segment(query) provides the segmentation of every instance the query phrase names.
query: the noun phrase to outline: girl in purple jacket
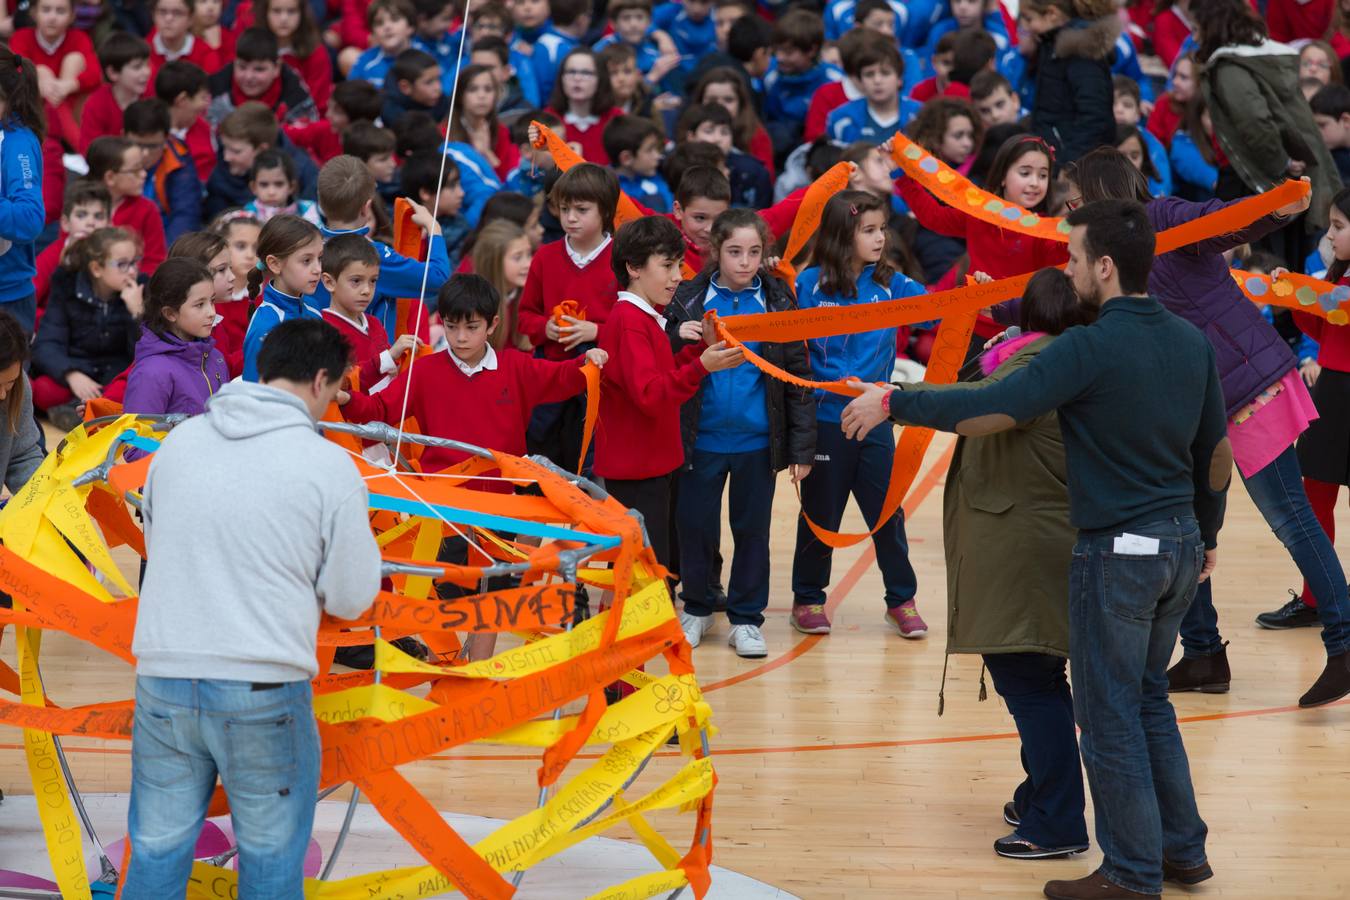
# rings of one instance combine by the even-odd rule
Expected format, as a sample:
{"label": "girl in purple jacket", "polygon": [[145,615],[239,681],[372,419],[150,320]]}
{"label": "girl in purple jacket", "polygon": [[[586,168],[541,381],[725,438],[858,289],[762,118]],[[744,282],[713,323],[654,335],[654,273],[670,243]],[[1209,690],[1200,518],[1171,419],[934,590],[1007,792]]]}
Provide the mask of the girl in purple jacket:
{"label": "girl in purple jacket", "polygon": [[211,335],[216,319],[214,303],[215,288],[211,271],[199,260],[186,257],[173,257],[161,264],[149,281],[142,322],[142,332],[137,344],[124,401],[124,410],[129,413],[198,415],[203,412],[207,400],[229,379],[226,364]]}

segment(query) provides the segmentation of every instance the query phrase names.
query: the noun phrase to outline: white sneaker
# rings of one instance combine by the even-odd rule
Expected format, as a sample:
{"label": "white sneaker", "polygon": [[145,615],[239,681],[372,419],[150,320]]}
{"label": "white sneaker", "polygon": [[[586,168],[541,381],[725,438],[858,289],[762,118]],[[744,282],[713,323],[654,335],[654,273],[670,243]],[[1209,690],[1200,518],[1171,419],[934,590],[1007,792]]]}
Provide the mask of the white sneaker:
{"label": "white sneaker", "polygon": [[679,621],[685,637],[691,648],[698,647],[704,634],[712,629],[712,616],[697,616],[681,611],[679,615]]}
{"label": "white sneaker", "polygon": [[758,626],[746,624],[732,626],[729,636],[728,641],[739,657],[747,658],[762,658],[767,656],[767,646]]}

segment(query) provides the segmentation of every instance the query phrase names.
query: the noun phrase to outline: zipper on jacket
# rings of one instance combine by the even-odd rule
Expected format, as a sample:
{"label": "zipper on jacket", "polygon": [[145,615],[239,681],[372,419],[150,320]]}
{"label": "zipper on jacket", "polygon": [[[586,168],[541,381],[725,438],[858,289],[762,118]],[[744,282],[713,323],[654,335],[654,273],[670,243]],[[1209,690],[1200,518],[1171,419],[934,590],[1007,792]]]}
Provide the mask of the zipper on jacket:
{"label": "zipper on jacket", "polygon": [[208,396],[212,396],[214,392],[210,379],[205,370],[205,365],[210,354],[204,352],[202,356],[201,366],[200,368],[202,376],[208,387]]}

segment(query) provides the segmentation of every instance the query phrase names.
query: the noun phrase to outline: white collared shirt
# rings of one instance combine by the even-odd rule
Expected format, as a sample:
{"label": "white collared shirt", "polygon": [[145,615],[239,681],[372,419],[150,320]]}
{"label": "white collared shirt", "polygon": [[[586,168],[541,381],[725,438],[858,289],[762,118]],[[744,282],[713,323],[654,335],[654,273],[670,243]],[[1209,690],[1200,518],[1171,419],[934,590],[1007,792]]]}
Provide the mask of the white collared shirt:
{"label": "white collared shirt", "polygon": [[484,370],[496,370],[498,366],[497,355],[492,347],[488,344],[484,356],[477,364],[472,366],[466,363],[454,354],[452,349],[448,345],[446,350],[455,364],[465,375],[470,377]]}
{"label": "white collared shirt", "polygon": [[567,112],[563,117],[565,124],[570,125],[583,131],[588,129],[599,123],[601,117],[594,115],[582,115],[571,112]]}
{"label": "white collared shirt", "polygon": [[48,55],[54,55],[64,42],[65,38],[64,32],[61,37],[54,43],[50,44],[34,29],[34,37],[39,47]]}
{"label": "white collared shirt", "polygon": [[594,248],[586,254],[581,254],[572,248],[569,237],[564,236],[564,247],[569,257],[578,268],[585,268],[588,264],[596,259],[612,241],[612,235],[606,234],[601,242]]}
{"label": "white collared shirt", "polygon": [[617,301],[630,303],[652,317],[663,331],[666,329],[667,319],[659,312],[645,299],[629,291],[619,291],[617,295]]}
{"label": "white collared shirt", "polygon": [[181,51],[176,52],[170,51],[164,44],[160,35],[156,33],[151,41],[156,52],[165,57],[166,61],[174,61],[185,57],[192,52],[195,42],[195,36],[189,33],[185,36]]}

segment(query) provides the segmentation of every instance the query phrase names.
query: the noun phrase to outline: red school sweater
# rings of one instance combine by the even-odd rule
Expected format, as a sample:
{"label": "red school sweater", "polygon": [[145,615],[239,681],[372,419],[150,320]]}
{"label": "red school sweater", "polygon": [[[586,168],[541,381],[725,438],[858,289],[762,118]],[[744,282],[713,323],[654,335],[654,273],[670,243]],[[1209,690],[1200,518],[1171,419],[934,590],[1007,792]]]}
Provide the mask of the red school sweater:
{"label": "red school sweater", "polygon": [[[771,233],[775,239],[789,233],[802,203],[808,188],[800,188],[775,205],[756,211],[768,226]],[[685,241],[685,250],[684,263],[694,272],[701,272],[704,262],[701,249],[680,229]],[[645,216],[658,215],[654,211],[633,200],[640,213]],[[673,213],[666,213],[665,217],[679,226],[680,224]]]}
{"label": "red school sweater", "polygon": [[[1331,324],[1324,319],[1311,314],[1295,310],[1292,314],[1296,326],[1306,335],[1319,343],[1318,362],[1322,367],[1343,373],[1350,373],[1350,326],[1339,326]],[[1339,285],[1350,285],[1350,277],[1340,280]]]}
{"label": "red school sweater", "polygon": [[59,76],[62,63],[66,56],[74,54],[83,57],[85,64],[84,70],[77,76],[77,90],[69,96],[63,105],[73,108],[80,97],[87,95],[99,87],[102,81],[102,70],[98,61],[93,42],[87,33],[74,28],[68,30],[53,53],[49,53],[40,45],[35,28],[23,28],[15,31],[10,41],[12,51],[29,59],[36,65],[47,67],[54,76]]}
{"label": "red school sweater", "polygon": [[666,333],[650,314],[630,302],[618,301],[600,331],[598,345],[610,355],[602,371],[603,379],[595,437],[594,473],[607,479],[634,480],[663,476],[678,469],[684,461],[680,415],[682,405],[696,393],[707,372],[700,360],[703,344],[695,341],[675,356]]}
{"label": "red school sweater", "polygon": [[[211,48],[199,37],[189,33],[185,39],[187,51],[174,58],[195,64],[209,75],[221,68],[224,63],[218,63],[217,52]],[[147,96],[154,96],[154,82],[161,68],[171,59],[167,55],[158,52],[155,41],[158,32],[153,28],[145,40],[150,44],[151,50],[150,60],[151,76],[147,89]]]}
{"label": "red school sweater", "polygon": [[324,320],[335,327],[350,343],[358,370],[360,390],[369,394],[385,378],[382,355],[391,349],[386,331],[378,319],[363,315],[363,324],[359,326],[340,314],[330,306],[320,311]]}
{"label": "red school sweater", "polygon": [[217,162],[217,157],[212,141],[211,129],[204,117],[199,116],[187,129],[173,132],[173,136],[182,141],[187,147],[195,169],[202,184],[206,184]]}
{"label": "red school sweater", "polygon": [[620,109],[612,107],[598,116],[599,120],[584,130],[567,123],[563,113],[551,109],[545,110],[564,122],[564,140],[569,143],[574,143],[579,146],[581,155],[586,161],[608,167],[610,160],[604,148],[602,138],[605,127],[611,120],[622,114]]}
{"label": "red school sweater", "polygon": [[342,153],[341,138],[330,121],[325,119],[313,122],[304,122],[282,126],[283,130],[290,141],[308,152],[320,166]]}
{"label": "red school sweater", "polygon": [[241,298],[215,303],[216,314],[222,318],[213,331],[217,347],[225,357],[230,378],[238,378],[243,372],[243,343],[249,320],[251,303],[245,291]]}
{"label": "red school sweater", "polygon": [[105,83],[96,88],[90,95],[81,112],[78,149],[81,154],[86,154],[90,143],[95,139],[102,136],[118,136],[122,134],[123,108],[116,102],[111,85]]}
{"label": "red school sweater", "polygon": [[[383,421],[397,427],[409,376],[413,379],[406,412],[417,419],[422,434],[470,443],[520,456],[526,453],[526,431],[535,405],[559,402],[585,391],[585,379],[578,361],[547,362],[508,348],[496,352],[497,369],[484,369],[469,377],[459,368],[448,349],[422,357],[383,390],[373,396],[355,391],[341,412],[351,422]],[[424,471],[435,472],[462,461],[468,454],[450,449],[426,447],[421,460]],[[508,493],[512,488],[509,482],[471,482],[470,486],[491,492]]]}
{"label": "red school sweater", "polygon": [[587,320],[602,326],[607,319],[615,302],[618,286],[611,264],[612,241],[591,261],[583,268],[578,268],[567,252],[564,239],[542,245],[532,260],[520,298],[517,330],[529,338],[535,347],[543,347],[545,359],[558,360],[571,358],[576,353],[564,349],[561,344],[546,337],[545,327],[556,306],[565,300],[577,301]]}
{"label": "red school sweater", "polygon": [[166,239],[163,222],[159,209],[154,202],[143,196],[126,197],[115,203],[111,220],[113,226],[125,228],[141,236],[142,244],[142,258],[139,269],[148,278],[167,257]]}
{"label": "red school sweater", "polygon": [[1068,259],[1067,248],[1065,244],[1006,230],[942,204],[918,183],[907,177],[896,182],[900,192],[921,226],[936,233],[965,240],[970,261],[969,271],[984,271],[996,280],[1035,271],[1046,267],[1063,265]]}

